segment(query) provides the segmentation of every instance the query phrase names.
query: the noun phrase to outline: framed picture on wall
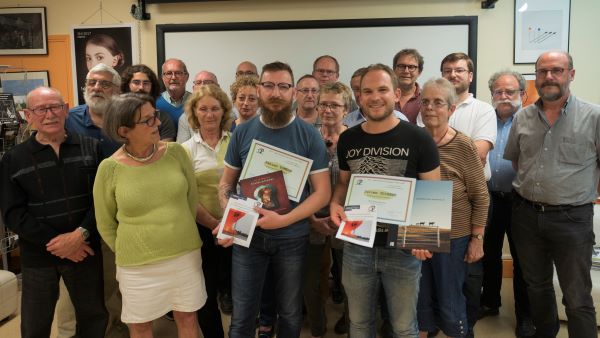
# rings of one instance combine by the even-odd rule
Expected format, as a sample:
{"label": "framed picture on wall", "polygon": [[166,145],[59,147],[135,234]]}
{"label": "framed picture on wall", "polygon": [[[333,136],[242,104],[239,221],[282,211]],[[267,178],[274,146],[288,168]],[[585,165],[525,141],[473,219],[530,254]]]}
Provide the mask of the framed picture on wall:
{"label": "framed picture on wall", "polygon": [[15,106],[18,113],[26,107],[26,97],[27,93],[36,88],[42,86],[50,86],[48,71],[20,71],[18,72],[10,72],[0,73],[0,87],[3,93],[9,93],[13,95]]}
{"label": "framed picture on wall", "polygon": [[538,100],[539,96],[537,90],[535,86],[535,74],[522,74],[526,81],[525,92],[525,94],[522,100],[522,106],[525,107],[536,102]]}
{"label": "framed picture on wall", "polygon": [[120,74],[127,67],[138,62],[139,59],[135,28],[133,24],[118,24],[114,25],[86,26],[72,27],[72,53],[75,94],[74,96],[76,104],[84,104],[83,88],[85,84],[85,77],[90,69],[99,63],[103,63],[112,67]]}
{"label": "framed picture on wall", "polygon": [[46,7],[16,7],[14,8],[0,8],[0,55],[47,54]]}
{"label": "framed picture on wall", "polygon": [[539,55],[543,52],[549,50],[559,50],[568,51],[569,46],[570,18],[570,0],[515,0],[514,33],[514,64],[534,63]]}

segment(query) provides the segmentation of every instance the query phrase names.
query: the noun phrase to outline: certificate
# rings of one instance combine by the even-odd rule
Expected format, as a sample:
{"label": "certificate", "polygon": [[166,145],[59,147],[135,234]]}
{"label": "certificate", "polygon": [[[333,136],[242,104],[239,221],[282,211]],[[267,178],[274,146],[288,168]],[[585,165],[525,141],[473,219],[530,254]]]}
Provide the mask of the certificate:
{"label": "certificate", "polygon": [[353,174],[350,179],[345,205],[375,205],[377,208],[377,222],[401,225],[408,225],[410,221],[413,199],[415,189],[416,179],[403,177],[379,175],[361,174]]}
{"label": "certificate", "polygon": [[281,170],[284,175],[284,179],[288,196],[291,201],[299,202],[309,174],[312,166],[313,160],[276,147],[257,140],[253,140],[250,146],[249,152],[242,171],[240,179],[245,179]]}

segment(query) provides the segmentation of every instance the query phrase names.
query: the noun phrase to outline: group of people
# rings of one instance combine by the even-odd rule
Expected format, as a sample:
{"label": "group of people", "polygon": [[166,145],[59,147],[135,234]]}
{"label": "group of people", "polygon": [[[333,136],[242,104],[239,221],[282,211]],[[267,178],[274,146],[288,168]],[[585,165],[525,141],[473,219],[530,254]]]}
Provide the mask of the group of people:
{"label": "group of people", "polygon": [[[152,337],[152,322],[170,312],[181,337],[225,337],[220,312],[232,314],[228,337],[300,337],[304,303],[312,337],[323,337],[327,330],[323,282],[331,271],[343,296],[344,310],[334,331],[354,337],[375,337],[377,310],[381,311],[383,337],[428,337],[440,331],[450,337],[473,337],[477,319],[498,313],[502,275],[502,243],[506,232],[513,258],[516,331],[518,337],[555,337],[559,328],[552,278],[554,265],[562,288],[570,337],[597,337],[596,316],[591,294],[592,214],[598,188],[600,153],[600,107],[578,99],[568,89],[575,76],[571,55],[557,50],[541,54],[536,63],[536,88],[541,99],[522,109],[525,84],[522,74],[503,69],[490,77],[491,105],[469,94],[475,66],[466,53],[450,53],[440,63],[440,77],[417,84],[425,62],[417,49],[403,49],[394,56],[392,67],[376,63],[355,71],[348,86],[339,81],[339,62],[328,54],[315,59],[312,72],[296,79],[290,66],[279,61],[265,64],[260,73],[251,61],[239,63],[229,97],[211,71],[201,71],[194,77],[192,93],[185,90],[190,75],[183,60],[166,59],[160,73],[165,90],[161,94],[158,76],[146,65],[133,65],[118,74],[111,66],[100,63],[91,68],[85,79],[84,104],[70,110],[57,90],[40,86],[27,95],[26,119],[35,131],[27,141],[12,148],[0,161],[0,207],[5,224],[20,237],[23,284],[21,315],[21,337],[49,337],[56,302],[76,320],[58,317],[58,328],[81,337]],[[430,180],[447,180],[453,183],[450,253],[434,253],[421,249],[403,250],[386,246],[389,224],[378,223],[372,249],[333,238],[345,216],[344,203],[351,174],[374,174]],[[252,140],[258,140],[312,160],[307,184],[298,202],[290,201],[292,210],[284,214],[257,207],[260,216],[250,247],[232,245],[232,240],[215,240],[224,209],[237,184],[248,157]]]}

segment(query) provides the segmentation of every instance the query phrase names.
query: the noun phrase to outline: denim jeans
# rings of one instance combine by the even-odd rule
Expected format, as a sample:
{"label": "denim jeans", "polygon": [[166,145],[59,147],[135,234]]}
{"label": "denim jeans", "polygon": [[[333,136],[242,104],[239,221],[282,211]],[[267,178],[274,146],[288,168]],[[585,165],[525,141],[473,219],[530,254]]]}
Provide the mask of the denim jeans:
{"label": "denim jeans", "polygon": [[59,291],[59,279],[62,277],[67,288],[74,307],[77,324],[76,331],[78,337],[100,338],[104,337],[108,319],[108,315],[104,303],[102,268],[102,255],[98,250],[94,256],[88,256],[83,262],[47,267],[22,267],[21,331],[21,337],[28,338],[50,337],[51,327]]}
{"label": "denim jeans", "polygon": [[387,304],[394,337],[416,337],[418,334],[416,312],[420,276],[421,262],[408,253],[401,249],[379,247],[371,248],[345,243],[343,257],[343,267],[342,280],[348,299],[350,325],[349,326],[349,336],[353,338],[376,337],[376,306],[380,283],[385,291]]}
{"label": "denim jeans", "polygon": [[513,285],[515,312],[517,324],[521,323],[524,319],[531,319],[529,302],[527,294],[526,285],[523,279],[519,258],[517,254],[513,239],[511,222],[512,204],[512,193],[498,192],[491,192],[491,212],[490,221],[486,228],[485,233],[483,265],[484,270],[483,287],[481,298],[481,305],[491,308],[497,308],[501,306],[502,267],[502,257],[505,232],[507,237],[513,264]]}
{"label": "denim jeans", "polygon": [[448,337],[465,337],[468,332],[466,306],[466,298],[462,291],[467,272],[467,264],[464,259],[471,236],[465,236],[451,240],[451,248],[449,253],[435,253],[431,259],[426,260],[422,264],[418,304],[418,319],[420,331],[434,332],[439,327]]}
{"label": "denim jeans", "polygon": [[538,210],[520,196],[515,195],[512,214],[513,236],[527,288],[533,319],[538,337],[555,337],[559,330],[556,299],[553,284],[553,265],[555,266],[563,296],[562,302],[567,316],[569,336],[578,338],[597,337],[596,316],[591,292],[592,284],[590,274],[592,252],[594,243],[593,222],[593,208],[591,204],[574,207],[556,208],[549,210]]}
{"label": "denim jeans", "polygon": [[300,238],[276,238],[263,231],[255,231],[250,248],[234,245],[232,264],[232,287],[233,309],[229,334],[229,338],[246,338],[255,336],[255,322],[259,309],[261,292],[268,268],[272,267],[274,286],[274,291],[279,318],[278,335],[282,337],[299,338],[302,324],[302,292],[303,268],[308,246],[308,235]]}
{"label": "denim jeans", "polygon": [[325,300],[322,295],[321,288],[321,276],[323,253],[327,247],[326,244],[313,244],[311,243],[308,250],[303,288],[304,300],[311,333],[312,336],[319,337],[325,335],[327,324],[326,326]]}
{"label": "denim jeans", "polygon": [[273,293],[274,287],[272,268],[269,267],[267,270],[265,279],[262,290],[260,303],[259,314],[259,325],[267,327],[274,327],[277,318],[276,303],[275,297]]}

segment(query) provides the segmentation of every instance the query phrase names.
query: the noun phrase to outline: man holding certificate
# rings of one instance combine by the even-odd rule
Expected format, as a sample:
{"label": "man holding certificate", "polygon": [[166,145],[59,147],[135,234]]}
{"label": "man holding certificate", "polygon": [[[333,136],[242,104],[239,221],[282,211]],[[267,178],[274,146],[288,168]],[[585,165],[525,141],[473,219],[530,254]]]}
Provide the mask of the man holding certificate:
{"label": "man holding certificate", "polygon": [[[396,76],[390,68],[380,63],[368,67],[361,80],[361,102],[366,122],[349,129],[340,135],[337,151],[339,160],[339,176],[330,207],[331,218],[338,226],[346,217],[343,207],[347,192],[351,174],[374,174],[390,176],[416,178],[424,180],[440,180],[439,156],[436,145],[431,137],[423,130],[411,124],[399,120],[393,116],[394,105],[398,102],[400,94]],[[431,257],[431,252],[424,250],[412,250],[412,252],[385,247],[388,229],[387,224],[378,224],[373,249],[345,242],[342,281],[348,297],[350,325],[349,332],[351,337],[375,337],[375,309],[379,284],[383,286],[394,336],[418,336],[416,309],[421,265],[420,261]]]}
{"label": "man holding certificate", "polygon": [[[313,126],[294,116],[291,108],[294,95],[293,76],[290,66],[279,61],[263,66],[258,89],[259,104],[262,110],[261,117],[253,119],[237,127],[232,135],[225,158],[225,166],[219,186],[219,195],[222,206],[226,206],[228,194],[234,191],[238,180],[279,170],[283,171],[286,187],[292,208],[290,212],[283,214],[260,208],[255,209],[261,216],[249,247],[234,245],[232,263],[232,287],[233,309],[229,337],[233,338],[254,336],[256,318],[260,302],[260,293],[269,267],[273,272],[275,295],[279,317],[278,337],[299,337],[302,324],[302,295],[303,265],[309,242],[309,226],[307,218],[328,204],[331,194],[328,167],[327,151],[319,133]],[[306,180],[310,181],[312,193],[308,194]],[[232,242],[219,242],[224,246]]]}

